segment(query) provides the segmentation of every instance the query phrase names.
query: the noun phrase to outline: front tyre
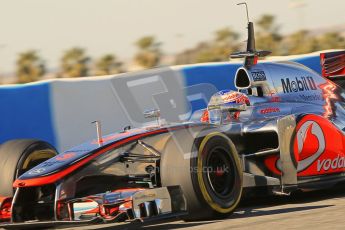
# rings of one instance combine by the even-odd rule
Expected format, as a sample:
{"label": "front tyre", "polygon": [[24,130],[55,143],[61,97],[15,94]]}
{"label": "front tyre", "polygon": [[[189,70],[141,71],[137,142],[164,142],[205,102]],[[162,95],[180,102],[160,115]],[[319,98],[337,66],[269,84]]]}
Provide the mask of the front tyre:
{"label": "front tyre", "polygon": [[57,155],[57,152],[53,146],[46,142],[38,140],[26,139],[9,140],[1,145],[0,146],[0,196],[12,197],[14,192],[13,186],[12,185],[14,180],[22,174],[27,171],[39,164]]}
{"label": "front tyre", "polygon": [[242,167],[235,147],[231,140],[222,133],[214,132],[204,137],[200,144],[198,151],[198,156],[192,160],[192,165],[197,166],[197,172],[192,174],[192,178],[195,188],[200,191],[203,200],[207,203],[209,211],[212,211],[212,217],[220,217],[231,214],[237,206],[240,200],[242,192]]}
{"label": "front tyre", "polygon": [[[242,194],[242,178],[243,173],[239,157],[233,142],[225,135],[219,132],[209,132],[205,135],[195,139],[189,136],[187,132],[182,132],[175,135],[172,142],[168,143],[166,150],[161,159],[161,176],[162,186],[175,185],[180,185],[187,200],[187,207],[189,214],[185,219],[190,220],[222,218],[232,213],[238,205]],[[192,146],[189,150],[185,147],[190,145]],[[188,150],[191,157],[188,157]],[[192,153],[189,152],[192,148]]]}

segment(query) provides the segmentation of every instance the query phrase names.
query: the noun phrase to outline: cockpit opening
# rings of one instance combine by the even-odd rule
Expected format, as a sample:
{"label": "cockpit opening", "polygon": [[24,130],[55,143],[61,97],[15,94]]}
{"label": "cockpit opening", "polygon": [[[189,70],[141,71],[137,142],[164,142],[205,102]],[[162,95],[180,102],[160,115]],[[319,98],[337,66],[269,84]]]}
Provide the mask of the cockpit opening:
{"label": "cockpit opening", "polygon": [[243,93],[249,96],[263,97],[264,95],[263,90],[261,86],[256,86],[258,87],[253,87],[245,89],[239,89],[239,92]]}
{"label": "cockpit opening", "polygon": [[263,97],[264,95],[264,94],[263,90],[261,86],[257,86],[259,87],[256,87],[257,91],[257,96],[259,97]]}

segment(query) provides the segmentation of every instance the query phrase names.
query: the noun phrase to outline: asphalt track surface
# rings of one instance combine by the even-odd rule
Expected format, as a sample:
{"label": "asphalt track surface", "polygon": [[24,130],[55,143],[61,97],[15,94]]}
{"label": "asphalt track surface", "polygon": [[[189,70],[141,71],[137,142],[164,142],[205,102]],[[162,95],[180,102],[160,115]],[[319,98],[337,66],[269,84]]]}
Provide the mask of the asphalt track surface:
{"label": "asphalt track surface", "polygon": [[117,229],[151,229],[155,230],[166,229],[186,229],[190,230],[195,229],[209,230],[226,229],[250,229],[254,230],[261,229],[269,230],[280,229],[345,229],[345,186],[340,186],[335,188],[305,193],[299,193],[286,197],[270,197],[255,199],[250,199],[243,201],[237,211],[227,219],[196,222],[186,222],[179,220],[175,220],[165,221],[161,223],[133,224],[115,224],[97,225],[82,227],[73,227],[67,228],[68,230],[77,229],[100,229],[104,230]]}
{"label": "asphalt track surface", "polygon": [[198,229],[207,230],[230,229],[247,229],[258,230],[263,229],[267,230],[284,229],[345,229],[345,186],[340,186],[335,188],[305,193],[299,193],[284,197],[276,196],[254,199],[248,199],[242,202],[236,212],[228,218],[220,220],[216,220],[192,222],[185,222],[181,220],[165,220],[161,222],[156,222],[128,224],[102,224],[76,227],[76,226],[66,228],[59,228],[57,229],[80,230],[89,229],[106,230],[115,229],[113,230],[127,229],[125,230],[144,229],[156,230],[165,229],[186,229],[190,230]]}

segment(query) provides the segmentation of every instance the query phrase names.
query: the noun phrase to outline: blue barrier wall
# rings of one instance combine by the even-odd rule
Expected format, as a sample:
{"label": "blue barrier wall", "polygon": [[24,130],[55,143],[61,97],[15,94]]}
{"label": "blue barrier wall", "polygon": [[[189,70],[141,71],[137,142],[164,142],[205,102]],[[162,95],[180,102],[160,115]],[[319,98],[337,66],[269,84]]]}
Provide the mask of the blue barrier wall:
{"label": "blue barrier wall", "polygon": [[293,61],[294,61],[304,65],[315,71],[320,74],[321,74],[322,70],[321,72],[320,58],[319,55],[314,55],[316,56],[310,56],[300,57],[293,59],[290,60]]}
{"label": "blue barrier wall", "polygon": [[11,139],[26,138],[36,138],[45,140],[54,146],[56,144],[54,132],[54,127],[52,121],[50,93],[50,83],[34,83],[36,84],[18,85],[1,87],[0,94],[1,115],[0,124],[0,143]]}
{"label": "blue barrier wall", "polygon": [[[218,91],[226,89],[235,89],[233,76],[235,75],[237,68],[241,66],[240,64],[225,64],[219,64],[203,66],[202,65],[198,66],[182,67],[182,73],[184,76],[185,83],[187,91],[186,94],[189,95],[191,90],[190,86],[196,85],[202,83],[208,83],[216,87]],[[199,100],[197,101],[192,101],[191,104],[192,112],[206,107],[207,105],[204,100]]]}
{"label": "blue barrier wall", "polygon": [[[128,102],[126,98],[120,102],[116,89],[121,77],[111,77],[83,78],[71,80],[55,80],[22,85],[6,86],[0,86],[0,101],[1,105],[0,126],[0,143],[11,139],[26,138],[35,138],[44,140],[52,144],[60,151],[95,137],[94,127],[89,123],[94,120],[99,119],[103,121],[105,133],[118,130],[126,125],[131,124],[129,120],[130,116],[126,115],[127,111],[122,104]],[[185,113],[193,112],[206,107],[209,97],[218,90],[235,89],[233,78],[237,69],[242,64],[236,63],[212,63],[175,67],[169,70],[162,68],[141,72],[121,75],[127,79],[146,79],[157,78],[157,83],[151,83],[152,89],[146,88],[146,94],[147,103],[155,102],[153,95],[165,93],[167,83],[171,87],[181,87],[182,91],[167,90],[172,94],[179,94],[186,102],[177,101],[179,105],[190,103],[185,109]],[[318,54],[313,56],[303,56],[291,59],[307,66],[317,72],[322,73]],[[194,96],[203,91],[205,97],[200,99],[196,96],[191,101],[188,96]],[[171,86],[170,78],[178,79],[179,84]],[[138,96],[139,104],[144,100]],[[176,95],[172,96],[176,103]],[[210,86],[205,88],[197,85]],[[180,91],[186,94],[181,96]],[[165,97],[170,97],[169,92]],[[152,100],[147,94],[152,95]]]}

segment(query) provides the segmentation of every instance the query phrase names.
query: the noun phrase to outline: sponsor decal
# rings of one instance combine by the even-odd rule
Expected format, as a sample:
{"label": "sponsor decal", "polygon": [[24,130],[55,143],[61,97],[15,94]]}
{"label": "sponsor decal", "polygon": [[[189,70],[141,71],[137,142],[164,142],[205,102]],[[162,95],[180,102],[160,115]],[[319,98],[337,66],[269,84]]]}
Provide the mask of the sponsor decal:
{"label": "sponsor decal", "polygon": [[[293,155],[295,156],[298,175],[298,177],[305,177],[345,172],[345,156],[343,146],[344,136],[330,121],[319,116],[311,115],[307,115],[298,124],[293,146]],[[265,159],[265,163],[269,170],[278,175],[281,175],[282,171],[282,163],[279,157],[281,155],[274,155],[276,156],[269,157]]]}
{"label": "sponsor decal", "polygon": [[230,92],[230,93],[222,95],[221,98],[222,96],[223,103],[232,103],[249,104],[249,100],[247,96],[244,94],[236,92]]}
{"label": "sponsor decal", "polygon": [[[324,151],[326,146],[325,139],[323,132],[320,126],[314,121],[306,121],[299,129],[296,135],[297,140],[298,162],[297,172],[301,172],[309,167],[321,156]],[[276,167],[280,170],[282,170],[281,161],[279,158],[276,162]]]}
{"label": "sponsor decal", "polygon": [[223,95],[222,98],[224,102],[225,103],[232,102],[236,100],[240,95],[236,92],[231,92],[231,93]]}
{"label": "sponsor decal", "polygon": [[320,126],[314,121],[306,121],[300,128],[296,134],[299,160],[298,167],[297,171],[300,172],[306,169],[320,157],[324,151],[326,146],[325,139],[323,132]]}
{"label": "sponsor decal", "polygon": [[299,95],[300,99],[304,101],[318,101],[322,100],[322,96],[318,94],[313,94],[309,95]]}
{"label": "sponsor decal", "polygon": [[264,81],[266,80],[266,76],[264,71],[258,71],[254,72],[251,72],[252,76],[254,81]]}
{"label": "sponsor decal", "polygon": [[326,159],[320,160],[320,158],[317,162],[317,171],[319,172],[323,169],[324,171],[328,171],[330,169],[334,169],[332,170],[343,168],[345,168],[345,157],[343,156],[338,155],[336,158],[332,159]]}
{"label": "sponsor decal", "polygon": [[245,95],[243,94],[237,98],[236,101],[237,104],[245,104],[249,105],[249,98]]}
{"label": "sponsor decal", "polygon": [[32,175],[40,174],[46,170],[45,168],[37,168],[39,169],[34,169],[29,171],[29,174]]}
{"label": "sponsor decal", "polygon": [[282,99],[278,96],[272,96],[270,99],[271,102],[280,102],[281,100]]}
{"label": "sponsor decal", "polygon": [[75,157],[76,155],[76,153],[74,152],[67,152],[65,153],[57,155],[55,158],[52,158],[42,163],[41,164],[42,167],[47,167],[47,168],[52,166],[56,164],[61,164],[66,163],[66,161]]}
{"label": "sponsor decal", "polygon": [[60,161],[64,161],[73,157],[77,154],[73,152],[67,152],[69,153],[65,153],[60,155],[56,157],[56,160]]}
{"label": "sponsor decal", "polygon": [[297,77],[293,79],[288,78],[282,79],[281,80],[283,91],[285,93],[300,92],[313,90],[317,90],[317,87],[313,78],[311,77]]}
{"label": "sponsor decal", "polygon": [[47,161],[42,163],[41,165],[44,167],[48,167],[52,166],[56,164],[63,163],[60,161],[49,160]]}
{"label": "sponsor decal", "polygon": [[269,94],[270,97],[270,101],[273,102],[280,102],[281,99],[278,95],[277,96],[275,91],[271,91]]}
{"label": "sponsor decal", "polygon": [[280,112],[280,109],[276,107],[268,107],[270,108],[261,109],[260,112],[262,114],[275,113]]}

